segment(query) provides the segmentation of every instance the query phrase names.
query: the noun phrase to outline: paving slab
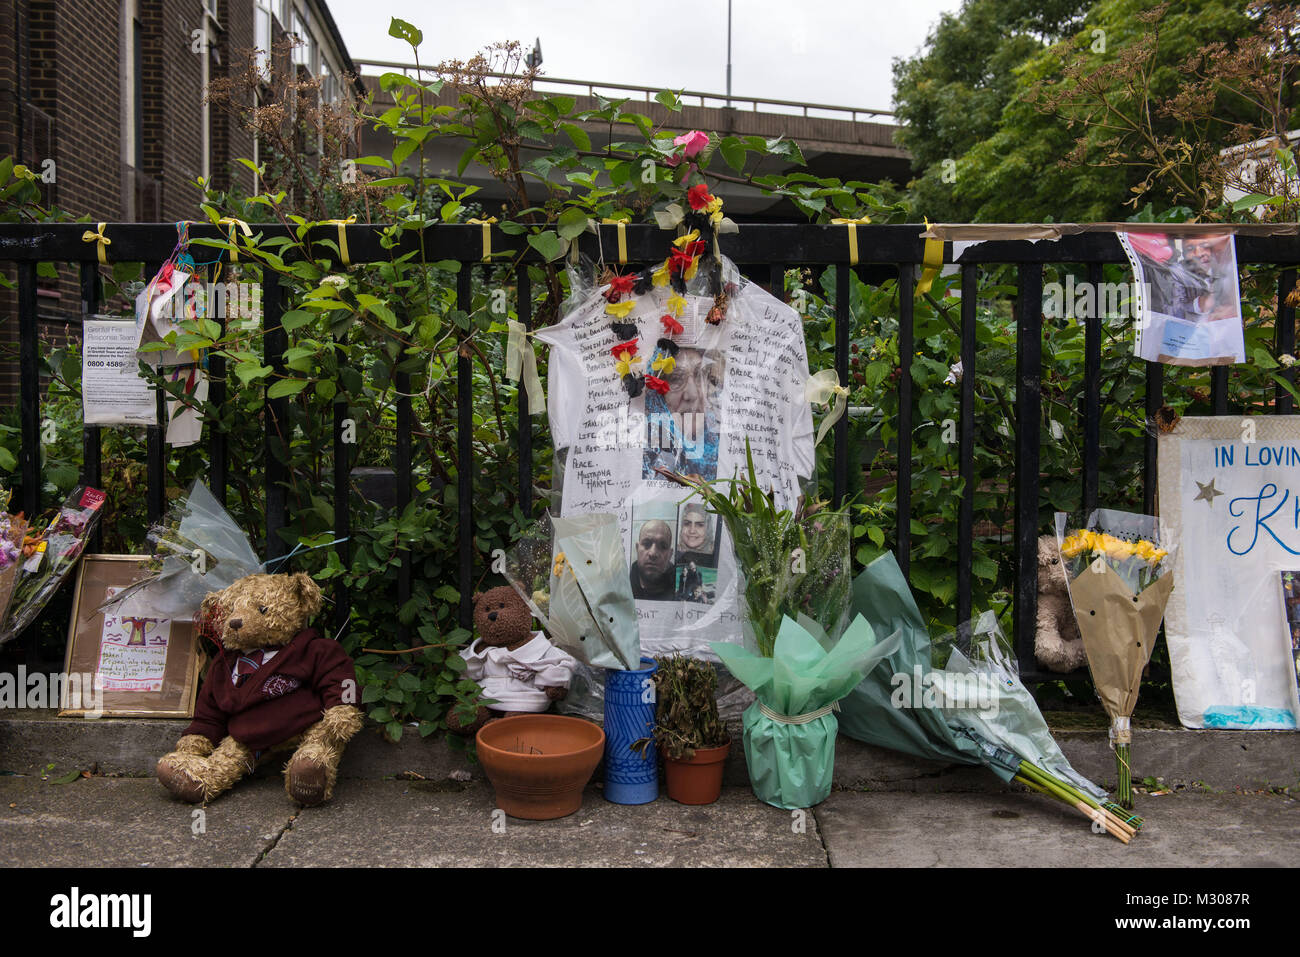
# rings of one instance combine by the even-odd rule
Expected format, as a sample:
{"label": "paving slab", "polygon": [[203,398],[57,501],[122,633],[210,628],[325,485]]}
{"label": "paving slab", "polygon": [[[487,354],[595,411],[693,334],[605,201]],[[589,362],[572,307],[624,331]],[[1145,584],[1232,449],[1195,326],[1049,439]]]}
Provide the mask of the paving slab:
{"label": "paving slab", "polygon": [[691,808],[662,797],[648,805],[622,806],[605,801],[597,787],[588,788],[579,813],[553,821],[521,821],[496,812],[491,787],[479,782],[350,781],[342,785],[334,803],[301,813],[259,866],[391,866],[724,867],[826,867],[827,860],[813,814],[784,811],[759,802],[748,788],[726,788],[717,804]]}
{"label": "paving slab", "polygon": [[8,867],[250,867],[272,846],[297,809],[275,779],[253,781],[202,810],[175,800],[154,779],[91,777],[60,785],[32,776],[0,776],[0,859]]}
{"label": "paving slab", "polygon": [[1088,821],[1053,800],[1026,792],[921,794],[917,793],[835,791],[815,812],[832,867],[1225,867],[1294,866],[1296,846],[1300,846],[1300,800],[1277,794],[1208,793],[1186,790],[1158,797],[1139,797],[1136,810],[1146,820],[1139,834],[1126,846],[1107,834],[1093,834]]}

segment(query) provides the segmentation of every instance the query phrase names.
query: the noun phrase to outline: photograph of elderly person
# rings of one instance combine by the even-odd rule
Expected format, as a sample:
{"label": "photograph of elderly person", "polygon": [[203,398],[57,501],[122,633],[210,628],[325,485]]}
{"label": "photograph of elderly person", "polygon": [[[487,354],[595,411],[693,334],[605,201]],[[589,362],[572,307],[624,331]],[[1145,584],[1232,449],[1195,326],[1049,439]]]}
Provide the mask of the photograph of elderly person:
{"label": "photograph of elderly person", "polygon": [[654,468],[661,467],[710,481],[717,477],[718,444],[720,433],[720,408],[726,363],[723,353],[683,347],[676,351],[674,371],[664,377],[670,390],[664,395],[647,390],[645,402],[647,437],[643,466],[643,478],[657,477]]}
{"label": "photograph of elderly person", "polygon": [[650,600],[674,600],[676,590],[676,569],[674,563],[673,530],[669,522],[658,518],[643,520],[638,526],[634,521],[634,537],[633,552],[630,570],[630,581],[634,598]]}

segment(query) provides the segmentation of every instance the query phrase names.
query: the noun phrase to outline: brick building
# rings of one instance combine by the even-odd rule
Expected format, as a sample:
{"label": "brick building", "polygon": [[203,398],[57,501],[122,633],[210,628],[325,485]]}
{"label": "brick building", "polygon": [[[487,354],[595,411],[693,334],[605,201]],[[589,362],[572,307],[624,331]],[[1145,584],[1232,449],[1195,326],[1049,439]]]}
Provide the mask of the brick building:
{"label": "brick building", "polygon": [[[205,104],[204,91],[208,81],[245,70],[251,49],[268,50],[288,33],[301,40],[291,54],[296,67],[322,79],[324,96],[347,95],[340,78],[356,72],[325,0],[0,0],[0,157],[11,155],[43,176],[44,204],[101,221],[175,221],[195,218],[200,193],[194,182],[200,175],[220,187],[254,188],[252,172],[233,161],[239,157],[257,158],[257,143],[232,117]],[[12,402],[17,334],[12,293],[0,290],[0,410]],[[74,275],[65,269],[63,280],[41,282],[40,311],[47,318],[79,316],[80,306]]]}

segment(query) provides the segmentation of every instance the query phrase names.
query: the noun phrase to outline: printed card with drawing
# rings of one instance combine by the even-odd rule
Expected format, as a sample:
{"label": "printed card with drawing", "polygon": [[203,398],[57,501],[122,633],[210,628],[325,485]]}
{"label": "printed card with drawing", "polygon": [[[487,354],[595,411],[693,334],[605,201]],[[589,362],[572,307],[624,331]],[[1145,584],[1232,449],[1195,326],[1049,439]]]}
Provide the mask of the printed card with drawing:
{"label": "printed card with drawing", "polygon": [[[103,616],[98,672],[103,677],[103,688],[107,691],[142,691],[157,692],[162,691],[171,629],[171,619],[121,616],[108,614]],[[120,589],[109,587],[105,597],[111,597]]]}

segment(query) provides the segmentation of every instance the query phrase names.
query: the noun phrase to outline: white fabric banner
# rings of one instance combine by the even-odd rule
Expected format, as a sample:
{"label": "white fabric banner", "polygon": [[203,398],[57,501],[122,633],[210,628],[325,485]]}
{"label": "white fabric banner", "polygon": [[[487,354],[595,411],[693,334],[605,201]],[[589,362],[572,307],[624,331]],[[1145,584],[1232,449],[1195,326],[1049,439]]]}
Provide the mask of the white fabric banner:
{"label": "white fabric banner", "polygon": [[1300,569],[1300,416],[1184,417],[1171,432],[1160,436],[1158,466],[1161,520],[1179,540],[1174,566],[1175,586],[1164,618],[1179,719],[1188,728],[1295,729],[1300,708],[1292,640],[1284,604],[1282,572]]}

